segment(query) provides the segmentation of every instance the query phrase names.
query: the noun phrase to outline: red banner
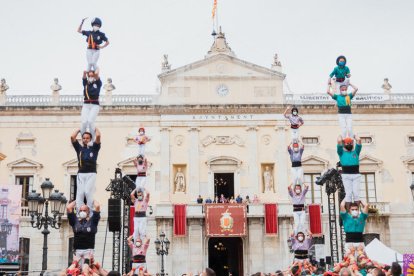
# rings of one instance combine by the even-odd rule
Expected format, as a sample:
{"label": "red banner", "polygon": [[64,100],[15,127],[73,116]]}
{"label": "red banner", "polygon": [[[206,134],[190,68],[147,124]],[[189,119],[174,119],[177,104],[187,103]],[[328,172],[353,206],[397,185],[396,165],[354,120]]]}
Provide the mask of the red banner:
{"label": "red banner", "polygon": [[206,212],[206,228],[207,236],[214,237],[238,237],[247,235],[247,222],[246,205],[242,204],[205,204]]}
{"label": "red banner", "polygon": [[174,236],[186,236],[187,221],[186,220],[186,206],[185,204],[181,204],[179,205],[174,205],[174,227],[173,225],[174,231]]}
{"label": "red banner", "polygon": [[275,204],[265,204],[265,224],[266,234],[270,235],[274,235],[277,234],[278,230],[278,214],[277,205]]}
{"label": "red banner", "polygon": [[322,235],[322,225],[321,210],[321,206],[318,204],[310,204],[308,205],[309,211],[309,216],[310,232],[314,235]]}
{"label": "red banner", "polygon": [[129,223],[129,234],[132,235],[133,235],[134,231],[134,220],[135,212],[135,208],[134,206],[130,206],[130,214],[129,218],[130,216]]}

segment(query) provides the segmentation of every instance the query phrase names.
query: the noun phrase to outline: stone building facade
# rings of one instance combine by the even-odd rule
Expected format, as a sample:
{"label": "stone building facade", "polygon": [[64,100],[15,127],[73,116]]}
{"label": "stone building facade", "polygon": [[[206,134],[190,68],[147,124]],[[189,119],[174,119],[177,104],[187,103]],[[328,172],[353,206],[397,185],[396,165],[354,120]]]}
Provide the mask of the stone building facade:
{"label": "stone building facade", "polygon": [[[218,176],[227,177],[230,195],[258,196],[260,203],[250,205],[248,216],[248,235],[234,242],[241,244],[242,252],[235,275],[248,274],[259,271],[269,272],[286,267],[292,259],[286,242],[292,230],[291,206],[288,199],[287,186],[290,182],[290,164],[286,148],[290,141],[289,127],[282,114],[287,105],[297,105],[306,123],[299,132],[305,145],[303,161],[305,180],[312,187],[307,202],[323,204],[323,229],[325,236],[329,237],[327,214],[327,195],[314,183],[317,176],[337,163],[336,141],[339,131],[335,104],[324,93],[300,95],[283,93],[284,74],[277,56],[270,69],[237,58],[226,42],[224,34],[220,33],[204,59],[173,70],[164,64],[160,75],[161,91],[156,95],[121,95],[110,84],[101,97],[102,107],[96,123],[102,134],[102,148],[99,155],[96,199],[102,203],[102,217],[97,238],[96,253],[99,262],[104,257],[104,266],[110,268],[112,255],[112,233],[106,233],[108,194],[105,190],[117,166],[126,174],[131,175],[137,174],[132,161],[138,150],[132,139],[142,125],[152,139],[147,145],[147,158],[152,163],[147,183],[154,212],[149,218],[148,232],[153,239],[160,231],[164,231],[171,242],[171,250],[166,259],[166,270],[171,276],[208,267],[213,248],[206,234],[203,206],[196,204],[197,196],[212,197],[220,191],[215,180]],[[378,214],[368,219],[367,232],[378,233],[385,244],[402,253],[414,251],[414,224],[413,201],[409,187],[413,180],[414,166],[414,94],[369,94],[362,90],[353,107],[354,131],[364,139],[361,159],[362,185],[361,195],[378,209]],[[52,95],[15,96],[2,94],[0,105],[0,184],[22,185],[24,189],[40,191],[40,185],[47,176],[68,197],[73,197],[73,184],[77,169],[76,156],[69,140],[71,133],[80,126],[81,95],[59,95],[59,90]],[[67,266],[72,232],[65,219],[61,230],[51,230],[49,237],[49,269],[59,269]],[[40,270],[41,264],[42,234],[30,226],[27,207],[23,206],[20,236],[30,240],[29,270]],[[278,234],[274,236],[264,235],[264,205],[267,201],[278,203]],[[173,204],[187,203],[187,236],[173,237]],[[160,271],[160,262],[152,242],[147,256],[150,272]],[[177,193],[174,181],[178,168],[185,174],[185,190]],[[270,167],[274,185],[269,191],[265,189],[263,175],[265,168]],[[329,256],[328,243],[324,249]],[[105,240],[107,249],[103,255]]]}

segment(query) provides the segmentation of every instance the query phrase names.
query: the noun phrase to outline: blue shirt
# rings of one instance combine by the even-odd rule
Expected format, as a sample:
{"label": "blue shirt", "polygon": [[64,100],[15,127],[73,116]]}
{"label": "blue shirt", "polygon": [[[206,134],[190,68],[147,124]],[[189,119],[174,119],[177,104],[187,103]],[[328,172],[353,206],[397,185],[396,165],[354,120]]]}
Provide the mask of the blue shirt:
{"label": "blue shirt", "polygon": [[85,146],[81,146],[79,142],[75,140],[72,144],[74,148],[77,153],[78,163],[78,169],[79,167],[78,173],[96,173],[96,163],[98,155],[99,150],[101,145],[97,143],[93,143],[92,147]]}
{"label": "blue shirt", "polygon": [[340,216],[343,222],[344,229],[345,233],[353,233],[358,232],[356,233],[361,233],[365,230],[364,229],[366,222],[367,217],[368,219],[368,214],[361,212],[359,216],[360,217],[354,218],[347,212],[340,212]]}
{"label": "blue shirt", "polygon": [[95,104],[99,105],[99,100],[100,90],[102,86],[102,82],[100,78],[90,84],[85,77],[82,80],[83,85],[84,103],[88,103]]}
{"label": "blue shirt", "polygon": [[99,30],[95,32],[96,31],[87,31],[83,30],[81,34],[87,36],[87,38],[86,40],[88,44],[88,49],[100,50],[99,49],[97,46],[101,44],[105,41],[105,42],[108,41],[108,40],[104,33],[100,32]]}
{"label": "blue shirt", "polygon": [[94,249],[95,243],[95,236],[97,232],[97,229],[100,218],[100,212],[93,211],[93,216],[88,220],[82,219],[84,220],[79,220],[73,212],[67,214],[68,219],[69,223],[73,230],[74,234],[74,249]]}
{"label": "blue shirt", "polygon": [[362,147],[362,145],[360,144],[356,144],[355,149],[356,150],[350,151],[345,151],[343,147],[343,145],[338,144],[337,147],[337,153],[340,159],[340,162],[342,166],[355,166],[359,165],[359,155],[361,151]]}

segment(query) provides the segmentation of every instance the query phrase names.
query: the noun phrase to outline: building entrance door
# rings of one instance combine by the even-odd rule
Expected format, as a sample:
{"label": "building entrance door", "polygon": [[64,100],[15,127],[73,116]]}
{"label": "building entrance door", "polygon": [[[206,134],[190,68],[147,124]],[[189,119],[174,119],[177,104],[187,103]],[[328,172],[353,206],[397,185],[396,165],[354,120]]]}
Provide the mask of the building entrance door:
{"label": "building entrance door", "polygon": [[225,198],[230,199],[230,197],[234,197],[234,173],[214,173],[214,195],[219,197],[220,199],[221,194],[223,194]]}
{"label": "building entrance door", "polygon": [[243,276],[243,242],[241,238],[237,237],[233,237],[229,238],[210,238],[208,244],[209,263],[209,267],[215,271],[217,275],[230,275],[229,273],[234,276]]}

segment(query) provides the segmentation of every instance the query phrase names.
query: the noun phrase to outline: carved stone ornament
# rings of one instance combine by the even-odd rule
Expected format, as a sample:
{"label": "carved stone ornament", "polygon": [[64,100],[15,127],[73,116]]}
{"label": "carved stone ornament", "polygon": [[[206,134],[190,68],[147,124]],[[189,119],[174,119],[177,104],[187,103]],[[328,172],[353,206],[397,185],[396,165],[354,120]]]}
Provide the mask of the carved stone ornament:
{"label": "carved stone ornament", "polygon": [[208,135],[210,136],[207,136],[201,140],[202,145],[205,147],[213,143],[214,143],[217,145],[230,145],[235,144],[239,146],[244,146],[245,142],[240,137],[236,135],[232,137],[230,136],[215,136],[215,137]]}
{"label": "carved stone ornament", "polygon": [[175,142],[177,146],[181,146],[183,144],[184,140],[184,136],[180,135],[177,135],[175,138]]}
{"label": "carved stone ornament", "polygon": [[262,143],[265,145],[269,145],[271,141],[271,136],[269,135],[263,135],[261,139]]}

